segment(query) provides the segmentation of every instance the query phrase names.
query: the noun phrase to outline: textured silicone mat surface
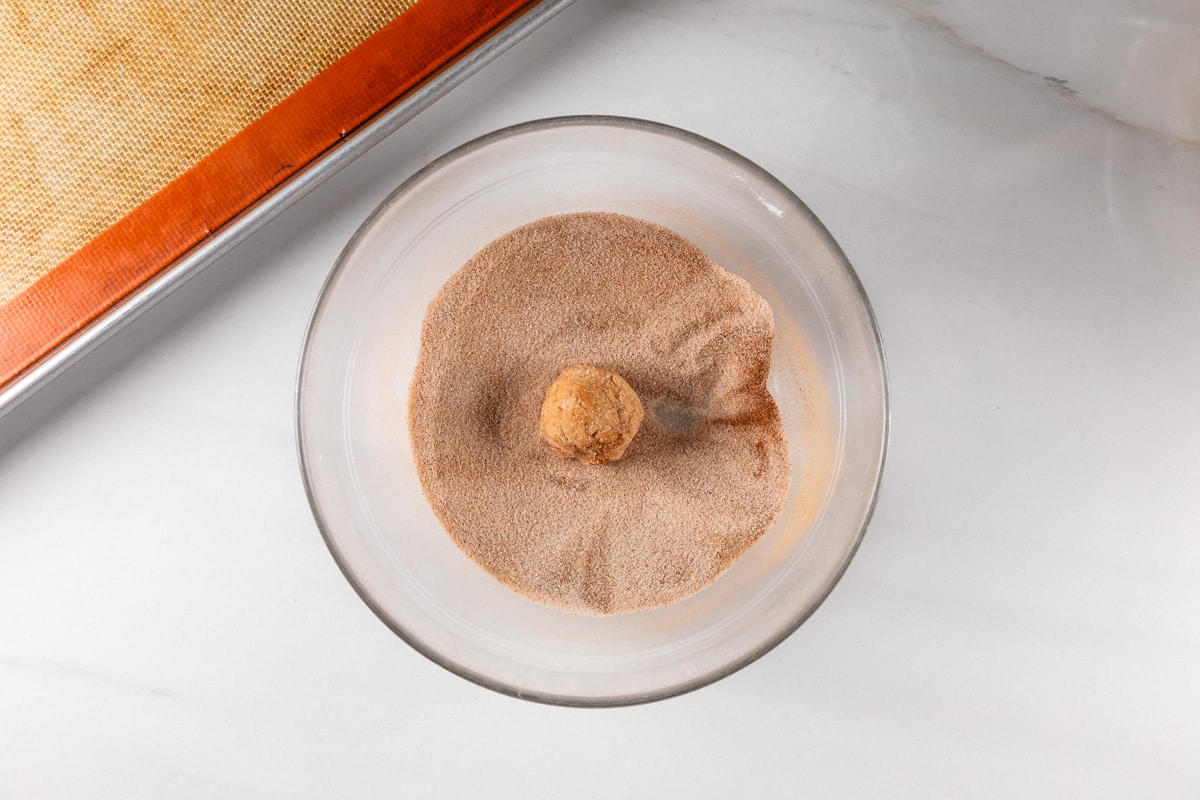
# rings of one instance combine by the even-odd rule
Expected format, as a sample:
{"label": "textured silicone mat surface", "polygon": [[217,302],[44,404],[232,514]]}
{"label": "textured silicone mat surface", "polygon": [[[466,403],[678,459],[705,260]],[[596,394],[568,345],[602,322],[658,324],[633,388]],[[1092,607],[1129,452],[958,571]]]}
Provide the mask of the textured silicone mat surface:
{"label": "textured silicone mat surface", "polygon": [[0,303],[11,299],[71,254],[414,3],[410,0],[335,1],[321,0],[190,0],[168,4],[147,0],[69,4],[53,0],[13,0],[0,7],[0,251]]}

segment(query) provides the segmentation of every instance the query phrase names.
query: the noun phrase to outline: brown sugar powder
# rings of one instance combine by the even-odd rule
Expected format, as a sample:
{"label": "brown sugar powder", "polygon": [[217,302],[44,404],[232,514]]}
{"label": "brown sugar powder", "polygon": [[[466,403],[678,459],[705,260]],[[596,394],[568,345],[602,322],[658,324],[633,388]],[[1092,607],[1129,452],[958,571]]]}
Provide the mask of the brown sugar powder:
{"label": "brown sugar powder", "polygon": [[[416,466],[428,501],[451,537],[466,554],[509,587],[547,605],[585,614],[628,612],[662,606],[687,597],[715,580],[771,526],[784,505],[791,470],[780,415],[766,385],[774,327],[770,308],[745,281],[718,267],[697,247],[663,227],[623,215],[584,213],[544,218],[499,237],[466,263],[443,287],[428,308],[410,394],[409,425]],[[584,363],[620,374],[636,392],[646,410],[642,425],[621,459],[597,466],[559,457],[539,434],[539,417],[546,391],[565,367]]]}

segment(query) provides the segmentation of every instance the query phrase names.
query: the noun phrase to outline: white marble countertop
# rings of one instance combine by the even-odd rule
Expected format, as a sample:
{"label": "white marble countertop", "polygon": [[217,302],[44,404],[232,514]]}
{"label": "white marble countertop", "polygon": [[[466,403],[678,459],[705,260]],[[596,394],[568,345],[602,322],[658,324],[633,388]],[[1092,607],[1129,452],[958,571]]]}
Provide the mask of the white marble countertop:
{"label": "white marble countertop", "polygon": [[[0,425],[0,798],[767,797],[1196,797],[1200,796],[1200,313],[1200,6],[1189,0],[1007,0],[835,0],[578,2],[147,314]],[[510,122],[571,113],[623,114],[667,122],[721,141],[772,171],[815,210],[851,257],[874,304],[890,360],[892,445],[876,516],[850,572],[814,617],[780,647],[746,669],[699,692],[647,706],[598,712],[546,707],[490,693],[429,663],[380,624],[343,579],[316,530],[299,478],[293,431],[294,382],[307,318],[334,257],[369,211],[408,174],[451,147]]]}

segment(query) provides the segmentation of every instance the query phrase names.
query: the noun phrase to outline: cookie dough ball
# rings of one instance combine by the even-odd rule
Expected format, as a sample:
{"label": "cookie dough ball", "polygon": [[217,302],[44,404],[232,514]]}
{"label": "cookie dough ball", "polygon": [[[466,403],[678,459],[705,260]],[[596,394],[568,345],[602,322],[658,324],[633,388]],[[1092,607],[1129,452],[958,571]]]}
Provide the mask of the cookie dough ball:
{"label": "cookie dough ball", "polygon": [[564,369],[547,391],[541,413],[541,434],[560,457],[577,459],[586,464],[596,465],[619,459],[623,454],[637,432],[644,416],[641,402],[629,384],[617,374],[591,366],[571,366]]}

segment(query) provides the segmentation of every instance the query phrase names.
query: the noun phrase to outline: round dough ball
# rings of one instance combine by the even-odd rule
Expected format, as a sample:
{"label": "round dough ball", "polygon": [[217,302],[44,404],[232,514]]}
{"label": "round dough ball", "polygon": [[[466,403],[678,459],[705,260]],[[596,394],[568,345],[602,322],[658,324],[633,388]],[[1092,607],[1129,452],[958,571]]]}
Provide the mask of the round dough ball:
{"label": "round dough ball", "polygon": [[621,458],[638,430],[644,415],[641,403],[635,392],[620,375],[591,366],[582,365],[565,368],[547,391],[541,413],[541,433],[557,454],[565,458],[574,458],[585,464],[598,465]]}

